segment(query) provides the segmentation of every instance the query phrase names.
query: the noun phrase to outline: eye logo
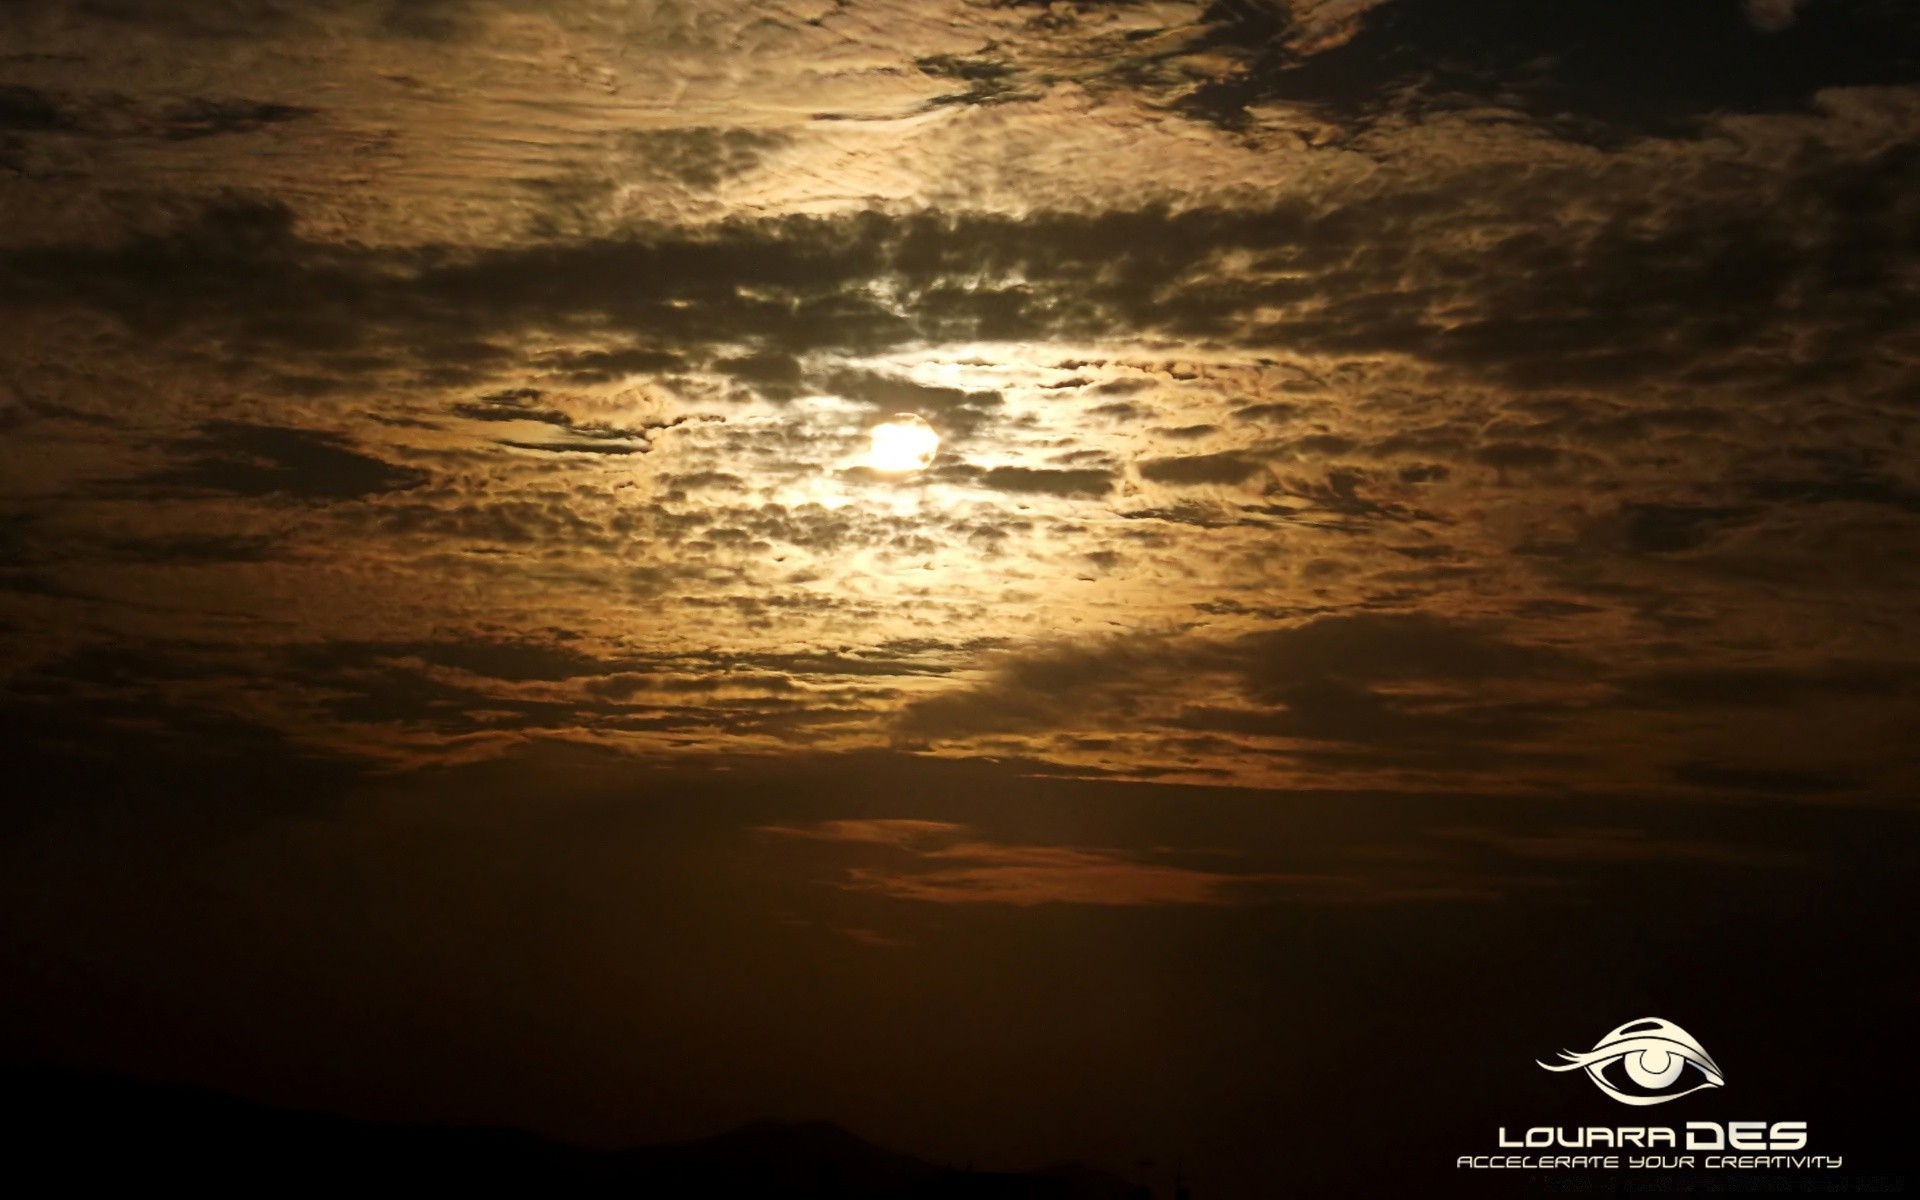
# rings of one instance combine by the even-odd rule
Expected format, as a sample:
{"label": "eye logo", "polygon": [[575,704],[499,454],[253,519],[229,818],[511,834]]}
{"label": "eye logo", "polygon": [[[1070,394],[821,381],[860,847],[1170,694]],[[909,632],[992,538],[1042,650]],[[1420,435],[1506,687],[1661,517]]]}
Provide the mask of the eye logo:
{"label": "eye logo", "polygon": [[[1590,1052],[1559,1051],[1563,1064],[1537,1063],[1549,1071],[1562,1072],[1582,1068],[1602,1091],[1621,1103],[1638,1106],[1659,1104],[1699,1090],[1723,1086],[1724,1075],[1694,1037],[1669,1021],[1649,1018],[1629,1022],[1609,1032]],[[1680,1091],[1662,1091],[1675,1085],[1691,1063],[1704,1080]],[[1608,1071],[1618,1063],[1618,1070],[1611,1079]]]}

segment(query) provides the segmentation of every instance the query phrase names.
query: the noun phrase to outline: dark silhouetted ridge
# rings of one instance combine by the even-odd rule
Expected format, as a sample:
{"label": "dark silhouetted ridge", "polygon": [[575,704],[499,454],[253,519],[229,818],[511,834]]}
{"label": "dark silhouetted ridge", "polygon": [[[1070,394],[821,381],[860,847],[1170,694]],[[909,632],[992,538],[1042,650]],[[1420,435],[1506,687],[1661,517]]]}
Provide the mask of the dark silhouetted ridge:
{"label": "dark silhouetted ridge", "polygon": [[0,1103],[13,1115],[0,1144],[16,1176],[29,1171],[62,1194],[103,1187],[126,1189],[170,1184],[219,1193],[283,1194],[324,1188],[475,1187],[498,1193],[621,1195],[631,1197],[895,1198],[899,1200],[1120,1200],[1133,1194],[1122,1181],[1085,1167],[1056,1167],[1028,1174],[952,1170],[877,1146],[828,1121],[756,1122],[705,1139],[611,1152],[575,1146],[514,1129],[387,1123],[259,1105],[209,1091],[41,1068],[0,1068]]}

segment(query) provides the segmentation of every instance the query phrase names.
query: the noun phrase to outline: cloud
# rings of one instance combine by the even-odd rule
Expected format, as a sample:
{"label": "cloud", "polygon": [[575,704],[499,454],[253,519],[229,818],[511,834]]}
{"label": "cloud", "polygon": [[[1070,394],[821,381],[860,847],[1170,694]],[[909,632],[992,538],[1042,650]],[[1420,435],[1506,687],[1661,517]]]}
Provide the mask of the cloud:
{"label": "cloud", "polygon": [[1754,509],[1718,506],[1636,503],[1626,509],[1625,538],[1629,548],[1643,553],[1670,554],[1697,549],[1728,528],[1752,517]]}
{"label": "cloud", "polygon": [[1213,484],[1234,485],[1243,483],[1264,470],[1262,462],[1234,452],[1224,452],[1199,456],[1176,456],[1152,459],[1140,464],[1140,475],[1149,481],[1180,486],[1193,486]]}
{"label": "cloud", "polygon": [[1903,59],[1920,40],[1920,23],[1900,7],[1867,0],[1828,0],[1791,40],[1757,37],[1755,31],[1784,29],[1801,6],[1789,0],[1748,0],[1743,14],[1731,4],[1674,4],[1664,0],[1561,0],[1543,7],[1502,0],[1397,0],[1365,15],[1356,32],[1319,54],[1293,55],[1274,43],[1274,22],[1261,7],[1216,4],[1207,47],[1234,56],[1236,68],[1194,89],[1182,102],[1187,112],[1232,128],[1244,128],[1260,105],[1311,105],[1339,121],[1362,127],[1382,118],[1405,120],[1472,108],[1512,108],[1562,133],[1611,145],[1638,134],[1698,135],[1709,115],[1725,111],[1766,112],[1809,106],[1821,88],[1909,82]]}
{"label": "cloud", "polygon": [[780,133],[737,128],[701,126],[629,132],[622,140],[621,150],[631,155],[652,172],[696,189],[711,190],[728,180],[755,170],[767,153],[789,143],[790,138]]}
{"label": "cloud", "polygon": [[944,865],[904,873],[878,868],[856,868],[849,873],[849,887],[895,898],[952,904],[1000,904],[1026,906],[1054,903],[1130,907],[1181,905],[1217,905],[1248,902],[1245,891],[1278,881],[1257,876],[1238,876],[1141,861],[1116,852],[1065,847],[1013,846],[967,843],[932,852],[926,858]]}
{"label": "cloud", "polygon": [[544,364],[563,372],[572,382],[584,384],[603,383],[635,374],[653,374],[684,371],[688,364],[677,354],[663,350],[639,347],[556,353]]}
{"label": "cloud", "polygon": [[1781,796],[1812,796],[1860,790],[1865,784],[1858,776],[1842,771],[1771,767],[1735,766],[1703,762],[1683,763],[1672,769],[1674,778],[1693,787],[1715,790]]}
{"label": "cloud", "polygon": [[1517,680],[1562,677],[1581,672],[1581,659],[1565,651],[1513,641],[1501,636],[1497,625],[1451,620],[1425,613],[1377,614],[1322,617],[1299,626],[1249,635],[1240,644],[1242,671],[1256,695],[1306,678],[1356,681],[1429,680]]}
{"label": "cloud", "polygon": [[902,818],[896,819],[832,820],[809,826],[762,826],[758,831],[778,837],[843,843],[900,846],[963,832],[964,827],[953,823]]}
{"label": "cloud", "polygon": [[1697,864],[1768,868],[1804,866],[1807,857],[1791,850],[1743,844],[1729,841],[1656,836],[1641,828],[1614,826],[1581,826],[1544,830],[1454,827],[1432,831],[1439,838],[1489,847],[1514,858],[1553,862],[1616,865],[1653,864]]}
{"label": "cloud", "polygon": [[42,90],[18,85],[0,86],[0,129],[38,132],[73,128],[77,123],[76,118],[55,98]]}
{"label": "cloud", "polygon": [[996,467],[985,472],[978,479],[983,485],[994,490],[1013,493],[1047,494],[1065,497],[1076,496],[1103,496],[1113,488],[1113,472],[1101,469],[1052,469],[1009,467]]}
{"label": "cloud", "polygon": [[[1006,411],[1000,389],[939,386],[852,366],[803,380],[802,355],[875,353],[918,343],[1181,336],[1304,355],[1394,355],[1487,380],[1530,386],[1618,387],[1740,365],[1756,382],[1787,389],[1817,365],[1752,352],[1791,329],[1813,339],[1819,370],[1836,379],[1867,371],[1890,318],[1879,298],[1897,264],[1920,257],[1909,235],[1920,153],[1897,145],[1849,162],[1814,154],[1755,188],[1703,174],[1697,192],[1673,191],[1642,221],[1574,220],[1586,207],[1625,203],[1620,183],[1579,164],[1460,166],[1382,193],[1285,196],[1263,207],[1036,214],[1023,219],[983,213],[756,218],[530,246],[355,248],[303,237],[289,208],[269,200],[227,199],[169,230],[108,246],[47,246],[0,255],[0,275],[23,301],[92,305],[148,331],[216,336],[225,356],[343,360],[350,353],[474,371],[473,350],[574,332],[589,320],[605,334],[704,358],[780,399],[809,382],[881,409],[911,409],[967,435]],[[1175,484],[1244,481],[1257,470],[1245,449],[1147,459],[1144,476]],[[1565,460],[1567,447],[1540,439],[1489,438],[1478,454],[1489,466],[1535,467]],[[1516,225],[1557,224],[1555,238],[1499,233]],[[1672,165],[1651,160],[1627,170],[1653,181]],[[1498,194],[1497,212],[1463,203]]]}
{"label": "cloud", "polygon": [[1894,661],[1874,662],[1840,660],[1806,666],[1760,665],[1671,668],[1623,677],[1616,685],[1625,702],[1669,709],[1738,708],[1790,708],[1855,700],[1889,701],[1920,689],[1920,664]]}
{"label": "cloud", "polygon": [[424,471],[398,466],[354,450],[345,436],[313,430],[232,422],[210,422],[180,447],[190,462],[148,474],[141,482],[150,486],[207,490],[245,497],[281,496],[317,500],[352,500],[419,487],[427,479]]}
{"label": "cloud", "polygon": [[503,438],[498,443],[516,448],[554,453],[588,453],[618,455],[644,453],[653,448],[652,438],[683,423],[684,417],[634,427],[580,419],[557,407],[541,405],[545,394],[538,388],[520,387],[486,395],[474,401],[454,404],[454,414],[472,420],[491,422],[529,422],[557,427],[565,434],[536,442]]}
{"label": "cloud", "polygon": [[826,390],[888,412],[905,411],[919,413],[947,432],[970,433],[993,417],[1004,403],[1000,392],[990,390],[972,391],[949,387],[931,386],[910,380],[871,371],[845,370],[831,374],[824,382]]}
{"label": "cloud", "polygon": [[1571,697],[1595,671],[1591,664],[1568,652],[1506,639],[1497,625],[1449,620],[1416,613],[1330,616],[1225,641],[1193,637],[1120,637],[1094,643],[1055,645],[1006,656],[978,683],[909,703],[897,723],[908,738],[959,740],[1015,735],[1033,738],[1063,733],[1152,735],[1173,743],[1199,733],[1229,739],[1211,748],[1218,755],[1238,749],[1337,768],[1359,760],[1348,748],[1362,746],[1376,770],[1403,766],[1469,774],[1497,769],[1502,762],[1547,762],[1555,756],[1527,747],[1555,730],[1569,710],[1524,692],[1546,686]]}
{"label": "cloud", "polygon": [[1064,644],[1003,656],[983,682],[911,702],[899,716],[899,730],[910,736],[950,737],[984,733],[1032,731],[1076,725],[1096,725],[1135,710],[1156,684],[1213,664],[1216,652],[1210,647],[1144,637],[1115,639],[1086,645]]}
{"label": "cloud", "polygon": [[307,106],[232,98],[190,97],[182,99],[139,101],[118,93],[82,94],[55,93],[23,85],[0,85],[0,129],[26,134],[57,134],[99,138],[151,138],[179,142],[214,136],[253,133],[271,126],[315,117],[319,110]]}
{"label": "cloud", "polygon": [[174,536],[139,537],[116,537],[107,540],[101,547],[102,556],[115,561],[171,565],[269,562],[277,556],[273,539],[262,535],[188,533]]}
{"label": "cloud", "polygon": [[972,831],[964,826],[920,819],[828,821],[809,827],[766,827],[761,831],[784,838],[887,847],[907,857],[882,865],[859,865],[847,869],[842,887],[892,898],[944,904],[988,904],[1027,907],[1050,904],[1132,907],[1241,904],[1263,899],[1262,891],[1280,885],[1318,882],[1312,879],[1202,869],[1166,861],[1164,855],[1062,845],[1010,844],[965,839]]}
{"label": "cloud", "polygon": [[1745,0],[1745,9],[1748,18],[1756,28],[1768,32],[1776,32],[1786,29],[1794,23],[1797,12],[1804,0]]}
{"label": "cloud", "polygon": [[[0,242],[9,504],[36,514],[6,551],[7,619],[40,687],[249,713],[304,737],[472,746],[540,736],[600,738],[636,753],[786,749],[798,735],[1022,758],[1034,771],[1292,783],[1394,770],[1397,785],[1534,787],[1616,772],[1670,793],[1694,788],[1675,768],[1825,771],[1832,713],[1905,712],[1912,691],[1879,638],[1909,608],[1920,489],[1900,449],[1914,405],[1910,277],[1919,254],[1911,15],[1883,2],[1798,5],[1790,34],[1762,35],[1734,4],[1365,0],[1177,6],[890,5],[808,19],[747,4],[630,17],[601,5],[106,0],[52,21],[54,6],[15,0],[0,21],[46,35],[0,90],[0,158],[16,170]],[[876,411],[923,410],[949,439],[936,468],[900,484],[836,472]],[[153,648],[100,678],[69,638]],[[1880,782],[1900,752],[1865,748],[1842,773]],[[331,661],[285,648],[329,641],[360,649]],[[1740,738],[1783,743],[1778,761],[1752,762]],[[340,109],[330,79],[366,82]]]}

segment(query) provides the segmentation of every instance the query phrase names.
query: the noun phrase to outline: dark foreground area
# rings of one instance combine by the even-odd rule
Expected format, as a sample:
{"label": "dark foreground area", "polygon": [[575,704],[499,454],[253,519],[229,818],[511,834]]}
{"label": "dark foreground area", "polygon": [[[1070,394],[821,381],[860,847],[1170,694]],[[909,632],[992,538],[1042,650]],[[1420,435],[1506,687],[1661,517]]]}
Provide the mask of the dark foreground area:
{"label": "dark foreground area", "polygon": [[[152,758],[139,771],[39,772],[50,813],[36,823],[16,806],[0,855],[0,1105],[0,1152],[19,1177],[56,1179],[52,1193],[144,1193],[169,1183],[219,1195],[404,1187],[553,1195],[955,1196],[1174,1197],[1176,1168],[1195,1200],[1576,1194],[1898,1194],[1915,1190],[1911,1109],[1902,1088],[1916,1061],[1915,830],[1904,808],[1634,805],[1618,800],[1316,796],[1020,779],[976,765],[868,763],[885,785],[850,792],[844,765],[595,791],[470,774],[410,781],[410,800],[356,801],[315,772],[208,770],[172,777]],[[906,812],[923,821],[1023,830],[1035,846],[1167,844],[1177,815],[1192,839],[1295,870],[1357,847],[1427,865],[1483,844],[1460,831],[1522,829],[1448,876],[1480,892],[1410,901],[1138,906],[909,904],[823,883],[833,867],[775,854],[836,845],[753,832]],[[1805,1153],[1840,1165],[1479,1169],[1460,1160],[1505,1155],[1527,1130],[1667,1126],[1806,1122]],[[1670,1020],[1700,1040],[1726,1082],[1653,1109],[1624,1106],[1582,1077],[1536,1065],[1641,1017]],[[882,931],[876,945],[839,930]]]}
{"label": "dark foreground area", "polygon": [[964,1165],[936,1164],[881,1148],[828,1121],[757,1122],[698,1141],[613,1151],[594,1150],[511,1129],[383,1123],[264,1106],[206,1091],[33,1067],[13,1067],[0,1072],[6,1107],[14,1114],[3,1142],[11,1173],[42,1179],[50,1194],[98,1188],[144,1189],[163,1184],[223,1192],[269,1195],[293,1191],[405,1187],[480,1188],[507,1192],[657,1196],[851,1197],[1106,1200],[1150,1194],[1110,1175],[1072,1164],[1019,1173],[978,1171]]}

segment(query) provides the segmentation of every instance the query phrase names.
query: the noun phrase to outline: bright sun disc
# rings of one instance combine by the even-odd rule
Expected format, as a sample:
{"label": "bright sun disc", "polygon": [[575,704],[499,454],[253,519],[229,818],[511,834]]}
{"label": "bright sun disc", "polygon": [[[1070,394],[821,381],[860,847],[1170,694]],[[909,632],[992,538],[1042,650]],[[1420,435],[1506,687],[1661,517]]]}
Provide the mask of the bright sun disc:
{"label": "bright sun disc", "polygon": [[940,437],[930,424],[916,414],[895,414],[871,429],[866,465],[873,470],[884,473],[907,473],[923,470],[932,464],[940,443]]}

